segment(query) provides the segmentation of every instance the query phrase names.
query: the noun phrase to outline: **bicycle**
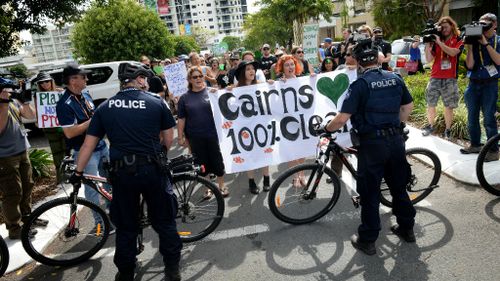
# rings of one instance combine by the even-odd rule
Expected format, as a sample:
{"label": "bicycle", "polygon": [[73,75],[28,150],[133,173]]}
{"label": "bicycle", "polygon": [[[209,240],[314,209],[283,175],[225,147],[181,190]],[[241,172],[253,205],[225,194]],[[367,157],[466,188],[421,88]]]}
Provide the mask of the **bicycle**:
{"label": "bicycle", "polygon": [[[269,193],[268,202],[271,212],[281,221],[292,224],[303,224],[310,223],[319,219],[328,213],[337,203],[340,193],[340,180],[338,176],[327,164],[332,153],[339,157],[354,179],[357,179],[357,171],[353,165],[346,156],[354,156],[358,152],[353,148],[344,148],[335,142],[335,137],[328,133],[319,135],[319,142],[316,159],[313,163],[302,164],[288,169],[277,178],[272,185]],[[412,174],[406,187],[413,205],[427,197],[437,186],[441,172],[441,165],[438,157],[430,150],[423,148],[411,148],[406,150],[407,159],[412,167]],[[388,186],[382,181],[380,202],[387,207],[393,207]],[[305,187],[293,187],[292,178],[298,173],[304,173],[307,180]],[[331,186],[319,186],[324,173],[331,178]],[[355,207],[359,207],[359,195],[355,194],[351,199]]]}
{"label": "bicycle", "polygon": [[486,143],[481,150],[478,156],[476,164],[476,173],[480,184],[484,189],[490,193],[495,195],[500,196],[500,178],[499,167],[498,162],[484,162],[486,155],[491,148],[500,141],[500,134],[497,134],[486,142]]}
{"label": "bicycle", "polygon": [[[45,203],[33,211],[23,228],[21,239],[24,249],[35,260],[43,264],[53,266],[68,266],[75,265],[87,260],[94,255],[103,247],[107,240],[111,226],[108,216],[101,207],[83,198],[77,197],[81,185],[73,185],[73,190],[68,197],[58,198]],[[204,167],[194,164],[194,158],[190,155],[182,155],[170,161],[170,169],[173,179],[172,186],[178,202],[178,212],[176,217],[177,229],[183,243],[196,241],[201,239],[213,232],[222,219],[224,212],[224,200],[217,186],[213,183],[199,175]],[[82,182],[95,190],[107,201],[112,201],[112,194],[106,191],[102,184],[107,182],[106,178],[84,174]],[[138,255],[144,250],[143,239],[143,229],[151,225],[146,212],[145,203],[141,198],[138,218],[140,227],[137,242]],[[27,232],[37,218],[49,219],[49,225],[44,228],[38,228],[38,233],[34,238],[30,239]],[[77,168],[72,159],[64,159],[62,164],[65,176],[69,175]],[[206,198],[205,192],[208,188],[214,195],[210,198]]]}
{"label": "bicycle", "polygon": [[0,277],[2,277],[6,271],[8,267],[9,263],[10,257],[8,246],[7,246],[5,241],[1,235],[0,238]]}

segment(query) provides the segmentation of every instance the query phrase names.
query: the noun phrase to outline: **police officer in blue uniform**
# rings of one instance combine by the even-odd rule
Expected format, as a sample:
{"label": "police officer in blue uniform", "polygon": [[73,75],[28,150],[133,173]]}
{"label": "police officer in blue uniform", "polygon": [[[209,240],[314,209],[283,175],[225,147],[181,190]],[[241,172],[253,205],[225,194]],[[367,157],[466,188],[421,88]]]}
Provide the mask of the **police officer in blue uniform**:
{"label": "police officer in blue uniform", "polygon": [[122,90],[99,106],[94,115],[90,124],[85,141],[81,148],[76,171],[70,180],[72,183],[81,181],[82,172],[94,148],[106,134],[110,142],[111,180],[113,187],[113,198],[110,210],[111,219],[116,228],[116,246],[114,262],[119,271],[116,276],[116,280],[133,280],[137,249],[136,242],[139,226],[138,219],[140,194],[147,203],[149,217],[154,229],[159,235],[159,250],[163,257],[166,280],[180,280],[179,265],[182,244],[176,228],[175,218],[177,210],[177,203],[167,176],[159,167],[158,154],[164,148],[168,150],[172,144],[175,121],[164,100],[141,90],[147,88],[147,78],[154,75],[149,69],[138,63],[122,63],[119,67],[119,78],[122,84]]}
{"label": "police officer in blue uniform", "polygon": [[410,176],[410,168],[405,156],[405,145],[400,123],[406,121],[413,107],[412,98],[401,78],[395,74],[381,69],[377,64],[378,50],[372,43],[370,39],[359,40],[352,53],[364,71],[362,75],[350,85],[347,96],[338,115],[323,129],[329,132],[334,132],[343,127],[349,118],[359,137],[357,190],[360,196],[361,212],[361,224],[358,229],[358,235],[351,236],[351,241],[354,247],[369,255],[376,254],[375,244],[380,228],[379,206],[380,200],[380,186],[383,176],[393,197],[393,212],[397,219],[397,225],[392,226],[391,230],[401,238],[408,242],[415,242],[415,237],[413,231],[415,212],[405,188]]}

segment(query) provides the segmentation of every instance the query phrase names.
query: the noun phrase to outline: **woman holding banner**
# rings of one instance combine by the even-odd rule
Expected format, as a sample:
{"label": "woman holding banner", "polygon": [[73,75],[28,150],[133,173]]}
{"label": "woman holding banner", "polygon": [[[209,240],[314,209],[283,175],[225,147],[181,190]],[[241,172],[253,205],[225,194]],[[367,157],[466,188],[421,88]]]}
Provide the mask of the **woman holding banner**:
{"label": "woman holding banner", "polygon": [[[297,78],[302,72],[302,67],[296,56],[290,55],[283,55],[278,61],[276,68],[276,72],[282,73],[281,80],[285,81],[289,79]],[[300,174],[296,174],[293,180],[293,187],[299,188],[306,185],[306,181],[303,172],[298,173]],[[292,161],[288,163],[289,168],[304,162],[304,158],[303,158]]]}
{"label": "woman holding banner", "polygon": [[[255,61],[242,61],[238,66],[235,72],[235,76],[238,81],[235,87],[240,87],[252,85],[258,83],[256,76],[256,70],[258,69],[259,63]],[[260,190],[256,183],[254,178],[255,174],[255,170],[247,171],[247,175],[249,180],[249,189],[251,193],[255,194],[259,194]],[[262,168],[263,174],[263,191],[269,191],[270,187],[269,166],[267,166]]]}
{"label": "woman holding banner", "polygon": [[325,57],[321,64],[321,73],[324,73],[334,71],[337,67],[337,65],[334,59],[333,58],[328,56],[329,57]]}
{"label": "woman holding banner", "polygon": [[[53,162],[56,169],[56,177],[57,183],[60,183],[62,179],[59,169],[61,163],[66,153],[66,148],[65,139],[61,126],[56,128],[44,128],[43,131],[49,143],[53,159]],[[48,74],[44,72],[40,72],[35,79],[37,86],[37,93],[42,92],[53,92],[55,91],[60,92],[64,90],[62,88],[56,87],[54,79]]]}
{"label": "woman holding banner", "polygon": [[[209,100],[208,93],[201,67],[189,67],[187,74],[188,86],[188,92],[180,97],[178,104],[178,122],[177,126],[178,132],[178,143],[182,146],[189,146],[198,163],[205,166],[205,172],[201,175],[205,176],[211,173],[217,176],[217,180],[219,188],[223,196],[226,197],[230,194],[227,188],[224,184],[224,179],[225,169],[219,145],[218,138],[212,111]],[[211,197],[211,192],[207,190],[206,197]]]}

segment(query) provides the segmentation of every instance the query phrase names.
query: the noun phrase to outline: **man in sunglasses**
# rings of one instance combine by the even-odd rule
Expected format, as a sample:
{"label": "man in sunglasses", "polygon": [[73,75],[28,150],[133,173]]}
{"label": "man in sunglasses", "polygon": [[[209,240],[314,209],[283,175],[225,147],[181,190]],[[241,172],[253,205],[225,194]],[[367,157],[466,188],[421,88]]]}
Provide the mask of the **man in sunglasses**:
{"label": "man in sunglasses", "polygon": [[391,61],[392,53],[392,48],[391,44],[387,41],[383,40],[383,31],[381,27],[375,27],[373,30],[373,37],[374,45],[378,47],[379,47],[380,51],[383,53],[384,57],[381,61],[382,63],[382,69],[387,70],[389,69],[389,62]]}
{"label": "man in sunglasses", "polygon": [[277,58],[270,53],[270,45],[265,43],[262,47],[262,57],[260,61],[260,67],[264,73],[266,80],[272,79],[271,78],[271,73],[270,69],[273,64],[277,62]]}
{"label": "man in sunglasses", "polygon": [[[95,107],[92,99],[89,93],[86,89],[87,83],[87,75],[91,72],[81,68],[76,64],[68,64],[63,71],[63,82],[66,86],[64,93],[57,104],[56,109],[58,121],[62,128],[65,136],[67,149],[72,149],[76,162],[78,159],[80,149],[84,141],[91,120],[95,111]],[[89,161],[84,170],[86,174],[98,176],[104,174],[102,162],[108,159],[108,147],[104,141],[100,140],[93,151],[92,156]],[[100,196],[97,191],[86,185],[84,185],[85,198],[100,206]],[[94,215],[96,226],[100,223],[100,217],[96,213]],[[110,190],[110,185],[106,187]]]}

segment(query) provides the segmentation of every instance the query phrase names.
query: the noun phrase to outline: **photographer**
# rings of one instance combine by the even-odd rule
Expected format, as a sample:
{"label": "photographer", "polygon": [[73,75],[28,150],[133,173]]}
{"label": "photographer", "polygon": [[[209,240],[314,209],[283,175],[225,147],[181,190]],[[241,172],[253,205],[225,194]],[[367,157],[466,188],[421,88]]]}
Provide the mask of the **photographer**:
{"label": "photographer", "polygon": [[431,76],[426,89],[427,113],[427,117],[429,124],[423,128],[422,135],[427,136],[431,134],[434,130],[437,103],[440,95],[445,107],[444,112],[445,126],[444,137],[448,139],[452,136],[450,130],[453,119],[453,111],[458,105],[459,96],[458,95],[457,75],[456,68],[457,70],[458,55],[461,51],[463,43],[459,38],[459,30],[456,23],[451,17],[445,16],[440,19],[437,24],[437,28],[439,31],[439,36],[435,34],[430,35],[434,42],[425,42],[425,53],[426,61],[434,61],[431,72]]}
{"label": "photographer", "polygon": [[[0,78],[0,183],[0,189],[3,194],[2,201],[2,209],[10,239],[20,239],[21,233],[21,221],[31,213],[31,195],[34,184],[32,177],[32,168],[28,155],[28,151],[29,146],[26,133],[21,117],[31,119],[35,119],[35,110],[29,105],[29,101],[19,100],[23,98],[23,93],[13,92],[13,90],[19,87],[11,81],[6,79]],[[47,221],[37,220],[35,225],[47,225]],[[36,230],[30,230],[30,236],[32,237],[36,234]]]}
{"label": "photographer", "polygon": [[[466,65],[468,69],[467,76],[470,80],[464,95],[468,113],[468,129],[471,142],[470,146],[460,149],[462,154],[479,153],[481,149],[480,139],[481,131],[479,121],[479,111],[482,111],[484,119],[484,125],[488,139],[494,136],[498,133],[497,123],[495,118],[496,104],[498,97],[498,83],[500,67],[500,38],[495,33],[497,26],[497,17],[491,13],[487,13],[480,18],[480,25],[482,25],[482,34],[477,39],[476,43],[466,45],[467,52]],[[498,146],[496,145],[486,155],[485,162],[494,161],[499,160]],[[471,38],[466,38],[465,41],[469,42]]]}

